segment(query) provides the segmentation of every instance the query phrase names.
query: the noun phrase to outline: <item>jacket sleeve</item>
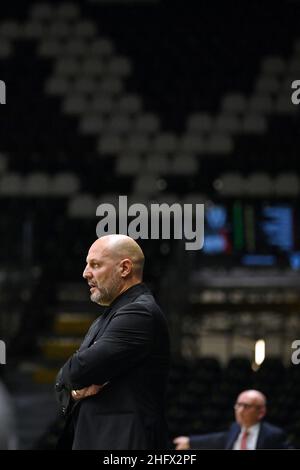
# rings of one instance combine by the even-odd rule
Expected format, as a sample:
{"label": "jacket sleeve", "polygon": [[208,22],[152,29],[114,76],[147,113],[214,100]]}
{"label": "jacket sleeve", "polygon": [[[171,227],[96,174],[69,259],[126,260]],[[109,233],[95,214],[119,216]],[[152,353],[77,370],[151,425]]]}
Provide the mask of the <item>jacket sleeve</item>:
{"label": "jacket sleeve", "polygon": [[190,448],[193,449],[225,449],[225,441],[226,433],[224,432],[220,432],[216,433],[212,433],[199,435],[193,435],[189,436],[190,438]]}
{"label": "jacket sleeve", "polygon": [[114,377],[125,373],[145,358],[149,353],[153,336],[153,321],[151,313],[136,303],[128,305],[116,313],[107,327],[104,333],[93,345],[86,349],[77,351],[66,363],[61,370],[61,378],[67,388],[72,389],[80,389],[93,384],[103,384]]}

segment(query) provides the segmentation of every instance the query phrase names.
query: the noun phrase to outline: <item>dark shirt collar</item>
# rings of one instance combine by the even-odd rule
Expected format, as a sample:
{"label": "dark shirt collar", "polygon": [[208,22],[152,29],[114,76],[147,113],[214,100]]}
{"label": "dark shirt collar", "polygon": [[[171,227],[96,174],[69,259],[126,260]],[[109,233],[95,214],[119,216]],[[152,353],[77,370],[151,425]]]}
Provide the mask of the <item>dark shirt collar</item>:
{"label": "dark shirt collar", "polygon": [[111,311],[112,309],[115,310],[123,305],[136,298],[140,295],[144,293],[146,293],[150,294],[150,292],[146,285],[142,282],[132,286],[123,292],[113,300],[113,302],[106,308]]}

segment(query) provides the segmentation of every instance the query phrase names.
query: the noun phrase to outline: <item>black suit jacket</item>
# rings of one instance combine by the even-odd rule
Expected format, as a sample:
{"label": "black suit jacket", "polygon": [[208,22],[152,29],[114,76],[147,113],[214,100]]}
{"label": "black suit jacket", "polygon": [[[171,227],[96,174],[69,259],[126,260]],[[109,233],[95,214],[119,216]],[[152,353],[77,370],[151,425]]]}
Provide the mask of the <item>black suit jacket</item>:
{"label": "black suit jacket", "polygon": [[[166,320],[148,288],[143,284],[137,284],[121,294],[92,325],[79,350],[67,361],[58,374],[56,384],[57,397],[67,418],[67,427],[60,440],[59,448],[68,448],[70,440],[66,438],[73,427],[72,449],[100,449],[104,450],[127,449],[162,449],[167,447],[167,432],[164,413],[164,405],[169,365],[169,336]],[[98,394],[81,400],[74,403],[70,395],[71,389],[80,389],[93,384],[103,384],[108,383]]]}
{"label": "black suit jacket", "polygon": [[[190,444],[192,449],[232,449],[235,442],[241,430],[240,426],[236,423],[233,423],[227,432],[223,432],[206,434],[202,435],[194,435],[190,436]],[[291,444],[287,442],[287,436],[283,430],[267,422],[263,421],[260,426],[256,449],[287,449],[292,448]]]}

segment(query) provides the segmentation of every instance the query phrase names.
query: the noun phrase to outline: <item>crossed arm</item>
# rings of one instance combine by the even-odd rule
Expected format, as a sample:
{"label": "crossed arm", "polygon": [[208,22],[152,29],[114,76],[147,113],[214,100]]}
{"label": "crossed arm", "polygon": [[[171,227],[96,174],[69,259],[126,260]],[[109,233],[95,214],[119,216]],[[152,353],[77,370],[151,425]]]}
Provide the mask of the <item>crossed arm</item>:
{"label": "crossed arm", "polygon": [[152,315],[147,311],[141,308],[138,304],[128,306],[118,312],[110,322],[103,335],[89,348],[77,351],[66,363],[61,370],[61,379],[65,387],[71,390],[71,395],[74,400],[79,400],[99,393],[103,388],[113,377],[125,372],[144,358],[149,352],[153,336],[153,332]]}

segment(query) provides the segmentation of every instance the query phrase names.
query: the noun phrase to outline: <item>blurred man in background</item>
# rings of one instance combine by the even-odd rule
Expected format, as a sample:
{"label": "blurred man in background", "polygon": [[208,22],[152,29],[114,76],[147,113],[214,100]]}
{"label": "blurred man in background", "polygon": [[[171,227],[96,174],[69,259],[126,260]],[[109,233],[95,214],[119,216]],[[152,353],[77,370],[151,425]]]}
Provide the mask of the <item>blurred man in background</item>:
{"label": "blurred man in background", "polygon": [[236,422],[232,424],[228,431],[224,432],[201,435],[182,436],[176,437],[173,441],[177,450],[196,449],[221,449],[244,450],[267,449],[287,449],[291,447],[283,430],[262,420],[266,414],[266,397],[260,392],[256,390],[246,390],[239,395],[234,406]]}
{"label": "blurred man in background", "polygon": [[67,361],[58,374],[56,388],[58,399],[67,418],[66,428],[59,442],[58,448],[88,449],[164,449],[167,445],[167,432],[164,414],[164,401],[169,365],[169,339],[166,321],[148,288],[142,283],[144,260],[143,252],[137,243],[129,237],[122,235],[107,235],[95,241],[89,251],[83,276],[90,286],[91,300],[107,308],[92,325],[78,351]]}

